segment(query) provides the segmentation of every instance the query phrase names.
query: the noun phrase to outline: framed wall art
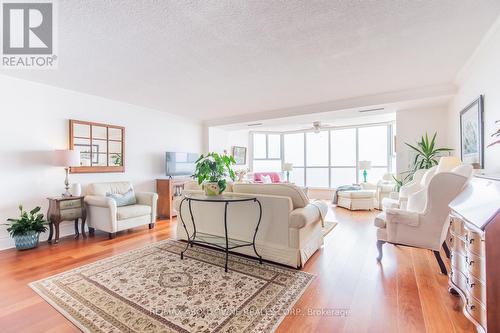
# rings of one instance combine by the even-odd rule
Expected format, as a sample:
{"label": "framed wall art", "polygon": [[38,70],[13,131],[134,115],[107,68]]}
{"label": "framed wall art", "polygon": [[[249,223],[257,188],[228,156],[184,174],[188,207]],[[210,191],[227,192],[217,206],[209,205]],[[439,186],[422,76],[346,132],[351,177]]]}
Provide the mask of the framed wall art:
{"label": "framed wall art", "polygon": [[484,96],[480,95],[479,97],[463,109],[460,113],[460,134],[461,156],[462,161],[467,164],[472,164],[475,169],[484,168],[484,135],[483,120],[484,104],[483,102]]}

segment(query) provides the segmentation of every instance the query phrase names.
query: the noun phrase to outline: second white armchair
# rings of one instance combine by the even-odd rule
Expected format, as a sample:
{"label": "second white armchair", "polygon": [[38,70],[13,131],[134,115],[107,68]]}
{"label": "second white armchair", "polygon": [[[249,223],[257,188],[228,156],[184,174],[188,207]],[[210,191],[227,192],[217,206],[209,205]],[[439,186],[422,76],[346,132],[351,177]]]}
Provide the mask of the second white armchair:
{"label": "second white armchair", "polygon": [[156,219],[157,204],[158,194],[150,192],[135,193],[136,204],[119,207],[112,198],[105,196],[109,193],[116,194],[124,194],[133,189],[132,184],[128,182],[113,182],[111,183],[98,183],[90,184],[87,188],[85,199],[84,198],[87,209],[87,218],[90,235],[96,229],[104,231],[109,233],[109,238],[115,238],[116,232],[143,225],[149,225],[150,229],[154,227]]}

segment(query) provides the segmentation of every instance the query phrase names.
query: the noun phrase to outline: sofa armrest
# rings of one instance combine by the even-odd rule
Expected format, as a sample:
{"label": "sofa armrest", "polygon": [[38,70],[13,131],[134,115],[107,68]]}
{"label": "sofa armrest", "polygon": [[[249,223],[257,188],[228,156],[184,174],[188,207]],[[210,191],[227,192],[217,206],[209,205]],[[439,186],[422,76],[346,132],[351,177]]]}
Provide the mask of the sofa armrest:
{"label": "sofa armrest", "polygon": [[395,223],[403,224],[408,226],[417,227],[419,224],[419,214],[416,212],[392,208],[386,209],[386,220],[388,224]]}
{"label": "sofa armrest", "polygon": [[85,204],[86,204],[90,206],[94,206],[113,209],[112,208],[116,209],[116,202],[112,199],[108,197],[101,196],[87,195],[84,199]]}
{"label": "sofa armrest", "polygon": [[155,205],[158,199],[158,194],[151,192],[138,192],[136,193],[135,193],[137,204],[152,206],[156,206]]}
{"label": "sofa armrest", "polygon": [[326,209],[325,209],[319,205],[315,204],[309,204],[302,208],[298,208],[292,211],[290,214],[289,226],[292,228],[302,228],[307,225],[321,220],[323,214],[326,215],[327,208],[326,204],[324,205]]}

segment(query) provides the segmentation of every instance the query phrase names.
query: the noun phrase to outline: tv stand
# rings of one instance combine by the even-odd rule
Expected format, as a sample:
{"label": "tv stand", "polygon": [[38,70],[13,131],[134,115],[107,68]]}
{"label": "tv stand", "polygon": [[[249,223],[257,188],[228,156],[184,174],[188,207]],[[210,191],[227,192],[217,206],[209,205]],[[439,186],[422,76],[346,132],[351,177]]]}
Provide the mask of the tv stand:
{"label": "tv stand", "polygon": [[177,216],[177,212],[174,208],[174,204],[173,202],[174,198],[180,196],[184,187],[184,184],[191,179],[188,177],[178,178],[174,178],[170,176],[168,179],[156,179],[156,185],[158,196],[157,213],[158,219],[167,219],[171,220],[173,217]]}

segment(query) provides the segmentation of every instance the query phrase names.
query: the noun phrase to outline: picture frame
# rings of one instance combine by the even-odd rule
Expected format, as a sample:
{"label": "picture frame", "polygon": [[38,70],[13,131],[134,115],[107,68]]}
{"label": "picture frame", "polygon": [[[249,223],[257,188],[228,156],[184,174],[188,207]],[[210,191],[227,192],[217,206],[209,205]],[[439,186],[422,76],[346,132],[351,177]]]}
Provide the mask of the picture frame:
{"label": "picture frame", "polygon": [[460,113],[460,138],[461,158],[464,164],[472,164],[475,169],[484,169],[484,122],[483,116],[484,110],[484,96],[480,95],[479,97],[464,108]]}
{"label": "picture frame", "polygon": [[236,165],[245,165],[246,163],[246,157],[247,149],[246,147],[234,146],[232,148],[232,155],[234,158],[236,162]]}

